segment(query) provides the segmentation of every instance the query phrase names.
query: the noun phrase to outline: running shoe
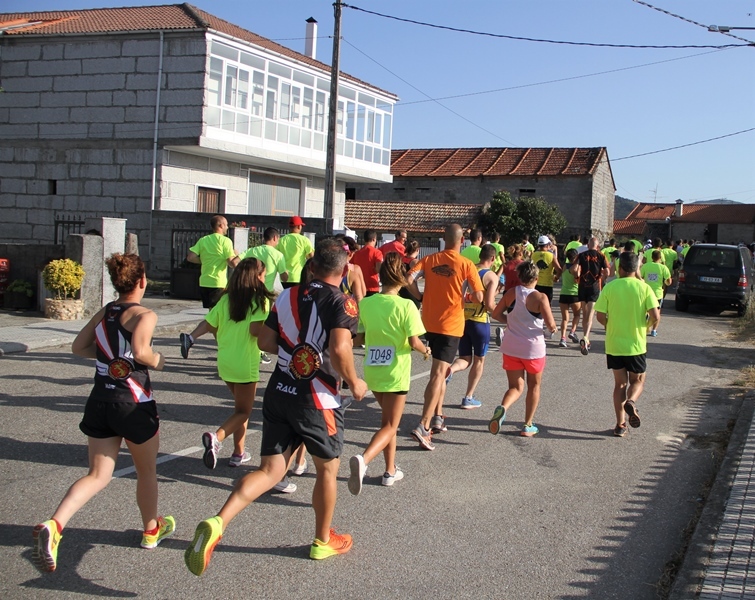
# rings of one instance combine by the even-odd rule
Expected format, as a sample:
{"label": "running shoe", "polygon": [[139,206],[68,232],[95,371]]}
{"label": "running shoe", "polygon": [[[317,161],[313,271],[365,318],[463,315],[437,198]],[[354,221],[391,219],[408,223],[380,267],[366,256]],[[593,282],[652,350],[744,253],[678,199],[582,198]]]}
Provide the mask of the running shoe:
{"label": "running shoe", "polygon": [[445,423],[445,416],[441,415],[435,415],[431,418],[430,425],[430,429],[431,433],[435,434],[439,433],[446,432],[448,429]]}
{"label": "running shoe", "polygon": [[367,469],[367,466],[362,455],[355,455],[349,460],[350,474],[348,482],[348,489],[352,495],[359,495],[362,489],[363,483],[363,479]]}
{"label": "running shoe", "polygon": [[217,464],[217,457],[222,444],[219,442],[215,433],[205,432],[202,436],[202,443],[205,449],[203,456],[203,461],[206,467],[213,470]]}
{"label": "running shoe", "polygon": [[454,374],[449,367],[446,372],[445,382],[447,386],[451,381],[452,379]]}
{"label": "running shoe", "polygon": [[460,407],[463,409],[472,409],[479,408],[482,404],[480,401],[473,397],[466,397],[466,396],[462,399]]}
{"label": "running shoe", "polygon": [[291,470],[292,475],[300,476],[308,472],[308,464],[306,460],[302,463],[303,464],[297,465]]}
{"label": "running shoe", "polygon": [[501,405],[496,407],[496,408],[492,417],[489,422],[488,428],[490,433],[494,435],[498,434],[502,425],[505,420],[506,416],[505,408]]}
{"label": "running shoe", "polygon": [[186,550],[184,556],[185,563],[190,571],[194,574],[198,576],[202,575],[209,565],[212,554],[217,544],[222,538],[222,519],[218,516],[200,522],[195,532],[194,537],[190,545]]}
{"label": "running shoe", "polygon": [[411,434],[418,442],[421,448],[432,451],[436,448],[432,441],[432,433],[424,428],[421,423],[413,430],[412,430]]}
{"label": "running shoe", "polygon": [[502,343],[502,340],[504,335],[504,331],[503,327],[496,327],[495,330],[495,334],[496,344],[500,347]]}
{"label": "running shoe", "polygon": [[651,338],[652,337],[657,337],[657,331],[655,330],[651,330],[649,334]]}
{"label": "running shoe", "polygon": [[150,549],[157,547],[162,540],[172,535],[175,530],[175,519],[171,516],[167,516],[165,517],[158,517],[157,521],[158,525],[156,533],[152,534],[145,532],[144,531],[141,543],[141,548]]}
{"label": "running shoe", "polygon": [[627,434],[628,430],[626,423],[622,423],[622,424],[616,426],[613,431],[613,435],[619,437],[623,437]]}
{"label": "running shoe", "polygon": [[260,356],[260,360],[261,364],[271,364],[272,361],[269,355],[265,352],[261,352]]}
{"label": "running shoe", "polygon": [[529,425],[525,424],[520,434],[521,436],[526,437],[532,437],[536,435],[539,431],[538,427],[533,424]]}
{"label": "running shoe", "polygon": [[582,338],[579,343],[580,345],[580,350],[581,354],[585,356],[589,354],[590,346],[589,340],[586,339],[588,338]]}
{"label": "running shoe", "polygon": [[629,425],[633,428],[640,428],[641,423],[638,411],[634,402],[630,400],[625,402],[624,406],[624,410],[628,416]]}
{"label": "running shoe", "polygon": [[193,342],[189,334],[181,333],[179,337],[180,340],[181,354],[184,359],[188,358],[190,348],[193,346]]}
{"label": "running shoe", "polygon": [[272,489],[275,491],[288,494],[295,492],[297,488],[296,484],[292,483],[288,478],[289,477],[284,477],[281,481],[274,485]]}
{"label": "running shoe", "polygon": [[55,572],[57,565],[57,555],[59,543],[62,538],[62,534],[58,532],[57,524],[52,518],[39,524],[34,527],[32,533],[34,541],[34,546],[32,552],[32,562],[40,572]]}
{"label": "running shoe", "polygon": [[318,560],[324,559],[339,554],[343,554],[349,551],[353,544],[350,534],[338,534],[332,527],[330,530],[330,538],[327,543],[323,542],[316,538],[311,545],[310,554],[311,559]]}
{"label": "running shoe", "polygon": [[576,333],[576,331],[571,331],[568,335],[568,337],[571,341],[575,343],[579,343],[579,339]]}
{"label": "running shoe", "polygon": [[561,338],[559,343],[558,346],[562,348],[566,348],[567,346],[566,338]]}
{"label": "running shoe", "polygon": [[381,485],[386,486],[392,486],[395,482],[400,480],[404,478],[404,474],[402,470],[396,465],[394,474],[390,474],[389,472],[385,472],[382,478]]}
{"label": "running shoe", "polygon": [[234,454],[230,457],[228,464],[229,467],[238,467],[242,464],[246,463],[250,461],[252,457],[248,452],[244,452],[242,455]]}

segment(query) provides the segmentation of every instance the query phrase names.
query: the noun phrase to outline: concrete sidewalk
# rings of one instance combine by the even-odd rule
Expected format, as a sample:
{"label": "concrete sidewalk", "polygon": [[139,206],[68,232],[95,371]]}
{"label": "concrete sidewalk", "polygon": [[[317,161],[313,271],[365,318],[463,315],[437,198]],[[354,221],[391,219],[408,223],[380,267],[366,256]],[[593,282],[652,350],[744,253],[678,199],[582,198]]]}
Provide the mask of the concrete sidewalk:
{"label": "concrete sidewalk", "polygon": [[[13,353],[21,353],[38,349],[70,345],[87,321],[83,320],[73,321],[64,321],[45,319],[39,312],[11,311],[0,311],[0,356]],[[145,296],[141,304],[157,312],[158,322],[154,336],[177,335],[179,331],[189,331],[207,314],[207,310],[202,308],[200,301],[184,300],[155,296]]]}
{"label": "concrete sidewalk", "polygon": [[[744,598],[755,599],[755,423],[752,418],[755,407],[755,391],[749,391],[746,395],[723,462],[674,583],[670,596],[672,600],[698,598],[706,600]],[[0,311],[0,356],[71,344],[86,321],[57,321],[43,318],[39,313]],[[179,331],[189,331],[208,313],[198,302],[151,296],[147,296],[142,303],[158,313],[158,325],[155,331],[156,336],[177,336]]]}

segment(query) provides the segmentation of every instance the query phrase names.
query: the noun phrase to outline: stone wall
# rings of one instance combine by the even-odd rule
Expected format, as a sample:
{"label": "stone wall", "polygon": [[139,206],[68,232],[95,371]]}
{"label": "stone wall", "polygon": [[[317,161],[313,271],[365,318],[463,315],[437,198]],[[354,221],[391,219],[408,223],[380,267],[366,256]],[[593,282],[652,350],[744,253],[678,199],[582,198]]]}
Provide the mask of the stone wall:
{"label": "stone wall", "polygon": [[[0,96],[0,203],[4,216],[0,224],[0,241],[46,244],[54,241],[55,213],[73,213],[86,217],[110,216],[128,218],[128,229],[140,235],[143,256],[148,256],[152,187],[152,148],[160,40],[158,32],[148,34],[26,39],[0,38],[0,77],[5,91]],[[159,144],[196,144],[202,130],[206,44],[203,33],[165,34],[159,118]]]}
{"label": "stone wall", "polygon": [[442,202],[456,204],[483,204],[490,201],[496,191],[508,191],[514,199],[524,196],[542,197],[550,203],[556,205],[567,220],[567,227],[559,236],[563,238],[573,233],[584,233],[588,231],[605,235],[613,229],[614,184],[609,176],[605,177],[605,171],[598,168],[599,184],[594,185],[592,177],[475,177],[440,178],[426,177],[395,177],[393,183],[351,183],[347,186],[354,189],[356,200],[371,200],[415,202]]}
{"label": "stone wall", "polygon": [[36,286],[38,275],[47,263],[53,260],[64,258],[64,246],[51,244],[32,244],[0,243],[0,258],[9,258],[11,270],[9,282],[18,279],[23,279]]}

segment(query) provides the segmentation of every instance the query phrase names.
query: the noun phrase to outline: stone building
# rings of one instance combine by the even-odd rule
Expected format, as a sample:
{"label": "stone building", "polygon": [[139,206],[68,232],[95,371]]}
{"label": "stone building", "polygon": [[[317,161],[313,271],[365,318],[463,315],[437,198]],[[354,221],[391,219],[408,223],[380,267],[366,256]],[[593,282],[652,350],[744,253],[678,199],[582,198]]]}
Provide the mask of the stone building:
{"label": "stone building", "polygon": [[172,226],[209,228],[208,216],[220,212],[239,220],[286,226],[289,215],[303,215],[309,231],[323,232],[343,227],[346,182],[389,183],[393,107],[398,97],[350,75],[341,74],[338,104],[336,195],[333,207],[324,206],[324,180],[331,67],[316,59],[316,22],[307,21],[307,54],[302,54],[186,4],[158,6],[0,14],[0,78],[4,92],[0,94],[0,242],[49,243],[56,238],[56,223],[71,213],[83,218],[109,216],[128,218],[127,229],[138,234],[142,256],[148,259],[151,277],[168,274]]}
{"label": "stone building", "polygon": [[491,200],[496,191],[508,191],[514,199],[521,197],[541,197],[558,207],[568,222],[567,229],[560,236],[589,232],[607,238],[613,229],[615,187],[606,147],[594,148],[478,148],[393,150],[391,158],[392,182],[368,182],[350,183],[347,187],[347,198],[362,201],[464,204],[483,205]]}

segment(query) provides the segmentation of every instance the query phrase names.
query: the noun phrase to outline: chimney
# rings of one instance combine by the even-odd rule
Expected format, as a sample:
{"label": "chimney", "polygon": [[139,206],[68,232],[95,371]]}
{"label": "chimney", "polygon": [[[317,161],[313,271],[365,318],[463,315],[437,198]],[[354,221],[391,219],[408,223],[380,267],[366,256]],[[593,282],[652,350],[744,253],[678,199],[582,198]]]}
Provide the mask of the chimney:
{"label": "chimney", "polygon": [[683,216],[683,207],[684,201],[680,199],[676,199],[676,205],[675,216],[679,217]]}
{"label": "chimney", "polygon": [[311,58],[316,59],[317,33],[317,22],[312,16],[306,20],[305,49],[304,54]]}

